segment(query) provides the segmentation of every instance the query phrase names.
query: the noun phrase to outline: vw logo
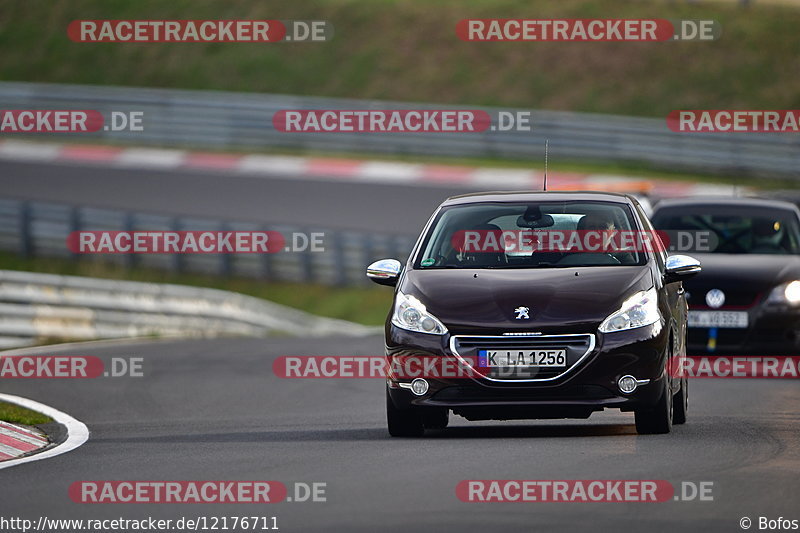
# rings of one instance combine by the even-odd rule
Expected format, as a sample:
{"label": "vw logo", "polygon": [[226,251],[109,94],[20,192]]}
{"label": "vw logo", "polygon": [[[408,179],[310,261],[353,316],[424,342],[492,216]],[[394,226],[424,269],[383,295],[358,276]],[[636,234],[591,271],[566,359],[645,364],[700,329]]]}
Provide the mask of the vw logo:
{"label": "vw logo", "polygon": [[529,307],[525,307],[521,306],[515,309],[514,312],[516,315],[515,319],[520,320],[526,320],[530,319],[529,313],[530,311]]}
{"label": "vw logo", "polygon": [[725,300],[725,296],[724,292],[718,289],[713,289],[708,291],[705,297],[705,300],[708,306],[715,309],[720,307],[724,304]]}

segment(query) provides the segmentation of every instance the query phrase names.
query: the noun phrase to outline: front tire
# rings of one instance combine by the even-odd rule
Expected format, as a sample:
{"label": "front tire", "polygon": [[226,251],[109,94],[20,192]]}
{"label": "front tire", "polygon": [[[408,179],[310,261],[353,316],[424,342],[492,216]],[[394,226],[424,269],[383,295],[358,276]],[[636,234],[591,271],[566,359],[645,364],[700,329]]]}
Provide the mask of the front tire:
{"label": "front tire", "polygon": [[687,419],[688,409],[688,379],[684,376],[681,380],[681,387],[678,393],[673,397],[673,416],[672,421],[674,425],[685,424]]}
{"label": "front tire", "polygon": [[660,398],[654,407],[635,410],[635,421],[637,432],[642,435],[647,434],[665,434],[670,432],[672,428],[673,412],[673,396],[669,388],[669,377],[665,376],[663,380],[663,389]]}
{"label": "front tire", "polygon": [[418,407],[412,406],[406,409],[398,409],[394,404],[387,389],[386,394],[387,425],[389,433],[392,437],[419,437],[424,435],[423,415]]}

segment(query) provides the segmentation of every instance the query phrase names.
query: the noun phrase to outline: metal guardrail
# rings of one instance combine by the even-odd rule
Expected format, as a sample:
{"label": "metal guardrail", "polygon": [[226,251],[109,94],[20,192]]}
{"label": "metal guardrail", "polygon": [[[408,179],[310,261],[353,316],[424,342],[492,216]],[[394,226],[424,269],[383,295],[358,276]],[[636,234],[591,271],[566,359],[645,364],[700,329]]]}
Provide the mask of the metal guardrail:
{"label": "metal guardrail", "polygon": [[145,336],[149,335],[195,337],[232,336],[265,336],[277,332],[298,336],[350,335],[355,336],[373,334],[377,329],[344,321],[315,316],[287,307],[244,295],[225,291],[165,284],[104,280],[80,277],[0,270],[0,349],[29,345],[45,339],[94,339]]}
{"label": "metal guardrail", "polygon": [[85,260],[101,260],[132,268],[140,267],[223,276],[245,277],[268,280],[312,283],[343,286],[369,283],[364,274],[365,266],[379,258],[394,257],[405,261],[415,241],[409,236],[384,235],[320,228],[305,228],[283,225],[261,225],[250,223],[136,213],[52,203],[0,199],[0,250],[16,252],[23,256],[77,258],[67,247],[67,236],[74,231],[277,231],[283,234],[321,232],[324,251],[300,251],[257,254],[118,254],[83,256]]}
{"label": "metal guardrail", "polygon": [[[545,138],[550,140],[550,154],[553,159],[601,162],[636,162],[666,168],[732,174],[800,178],[800,135],[743,133],[722,134],[676,133],[667,129],[665,120],[585,113],[532,111],[533,132],[524,132],[359,134],[355,133],[282,133],[273,128],[271,119],[275,112],[285,109],[363,109],[458,108],[428,104],[291,96],[285,95],[6,82],[0,82],[0,109],[95,109],[107,116],[110,111],[144,111],[144,132],[101,132],[81,134],[81,138],[102,138],[110,141],[163,146],[190,146],[223,149],[233,148],[262,149],[284,148],[329,151],[350,151],[397,154],[482,157],[503,157],[541,160]],[[468,106],[494,113],[499,109]]]}

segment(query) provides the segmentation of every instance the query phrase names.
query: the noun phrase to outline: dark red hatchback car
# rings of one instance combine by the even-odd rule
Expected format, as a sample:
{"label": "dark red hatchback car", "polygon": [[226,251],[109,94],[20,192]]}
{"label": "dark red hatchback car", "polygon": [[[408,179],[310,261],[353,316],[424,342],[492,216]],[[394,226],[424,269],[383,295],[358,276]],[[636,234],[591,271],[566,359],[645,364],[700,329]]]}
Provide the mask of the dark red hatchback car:
{"label": "dark red hatchback car", "polygon": [[[635,197],[597,192],[493,192],[454,197],[445,201],[430,218],[405,265],[391,258],[370,264],[366,274],[375,282],[396,287],[393,304],[386,322],[385,342],[390,371],[387,381],[386,400],[389,433],[394,436],[420,436],[428,429],[447,427],[450,411],[469,420],[497,420],[589,417],[592,412],[613,408],[634,412],[639,433],[666,433],[687,419],[688,395],[686,378],[672,371],[686,351],[687,305],[681,281],[701,271],[699,262],[688,256],[670,256],[654,241],[640,243],[636,236],[653,236],[653,229]],[[410,356],[437,363],[435,372],[402,372]]]}

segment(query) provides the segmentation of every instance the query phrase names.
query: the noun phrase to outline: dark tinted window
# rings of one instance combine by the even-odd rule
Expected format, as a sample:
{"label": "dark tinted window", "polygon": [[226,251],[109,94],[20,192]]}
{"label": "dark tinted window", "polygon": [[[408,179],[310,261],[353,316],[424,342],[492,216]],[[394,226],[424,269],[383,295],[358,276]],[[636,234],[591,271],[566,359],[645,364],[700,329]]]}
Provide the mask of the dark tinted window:
{"label": "dark tinted window", "polygon": [[[641,246],[628,246],[641,232],[628,205],[622,203],[602,202],[540,202],[536,203],[484,203],[444,208],[431,226],[415,261],[415,268],[537,268],[579,266],[610,266],[643,264],[646,259]],[[631,238],[617,248],[588,249],[599,241],[621,243],[623,235]]]}
{"label": "dark tinted window", "polygon": [[683,251],[696,252],[741,254],[800,254],[800,225],[794,212],[783,209],[773,209],[745,206],[694,205],[657,209],[652,221],[657,230],[665,230],[673,241],[694,242],[692,249]]}

